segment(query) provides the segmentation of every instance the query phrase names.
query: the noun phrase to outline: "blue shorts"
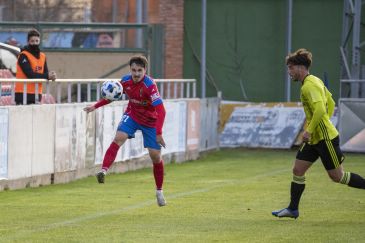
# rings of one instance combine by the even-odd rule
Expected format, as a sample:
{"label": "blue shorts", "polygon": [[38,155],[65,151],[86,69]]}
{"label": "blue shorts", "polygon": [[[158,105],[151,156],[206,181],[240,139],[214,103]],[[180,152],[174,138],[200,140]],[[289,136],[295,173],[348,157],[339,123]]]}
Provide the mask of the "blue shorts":
{"label": "blue shorts", "polygon": [[145,126],[139,124],[135,121],[129,116],[125,114],[124,114],[118,126],[117,132],[118,130],[127,134],[129,138],[133,138],[135,137],[135,133],[137,130],[141,130],[142,132],[143,137],[144,145],[145,148],[149,148],[159,150],[161,149],[161,145],[157,143],[156,128],[149,127]]}

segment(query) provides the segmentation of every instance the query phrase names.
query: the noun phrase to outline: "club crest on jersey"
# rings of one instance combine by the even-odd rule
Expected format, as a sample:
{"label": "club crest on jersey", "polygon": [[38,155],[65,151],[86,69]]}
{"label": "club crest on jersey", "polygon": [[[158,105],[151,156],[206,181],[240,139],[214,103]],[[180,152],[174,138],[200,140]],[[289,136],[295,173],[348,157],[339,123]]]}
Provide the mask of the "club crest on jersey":
{"label": "club crest on jersey", "polygon": [[160,96],[158,92],[157,92],[153,94],[152,93],[151,98],[152,102],[160,98]]}

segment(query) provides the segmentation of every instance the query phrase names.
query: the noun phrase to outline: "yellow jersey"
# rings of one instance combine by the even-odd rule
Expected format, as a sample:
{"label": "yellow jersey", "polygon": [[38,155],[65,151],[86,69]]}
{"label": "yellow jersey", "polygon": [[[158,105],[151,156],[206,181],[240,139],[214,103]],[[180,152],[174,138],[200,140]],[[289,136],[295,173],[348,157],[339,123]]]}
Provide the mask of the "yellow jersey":
{"label": "yellow jersey", "polygon": [[300,94],[300,98],[303,106],[306,117],[307,128],[306,129],[311,135],[310,144],[316,144],[322,140],[331,140],[338,136],[338,131],[329,119],[333,115],[335,104],[334,100],[332,99],[332,95],[325,86],[322,80],[317,77],[313,75],[307,75],[303,81]]}

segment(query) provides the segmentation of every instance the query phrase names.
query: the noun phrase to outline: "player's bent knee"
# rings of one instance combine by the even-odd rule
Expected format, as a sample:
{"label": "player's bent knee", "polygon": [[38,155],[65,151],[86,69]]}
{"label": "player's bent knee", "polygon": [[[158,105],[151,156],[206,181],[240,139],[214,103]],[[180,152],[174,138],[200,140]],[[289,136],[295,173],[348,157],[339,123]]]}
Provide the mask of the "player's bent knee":
{"label": "player's bent knee", "polygon": [[151,156],[150,154],[150,157],[153,163],[160,163],[161,159],[161,157],[156,155],[155,156]]}
{"label": "player's bent knee", "polygon": [[292,169],[292,171],[293,175],[298,176],[303,176],[305,173],[306,172],[302,170],[295,167]]}
{"label": "player's bent knee", "polygon": [[123,132],[118,131],[115,136],[114,141],[116,143],[120,146],[128,139],[128,134],[127,134]]}
{"label": "player's bent knee", "polygon": [[151,159],[153,163],[159,163],[161,160],[161,154],[160,150],[149,149],[149,154]]}
{"label": "player's bent knee", "polygon": [[339,183],[341,180],[344,174],[343,170],[342,172],[342,167],[339,167],[339,168],[331,170],[329,170],[327,171],[328,175],[331,179],[334,182]]}

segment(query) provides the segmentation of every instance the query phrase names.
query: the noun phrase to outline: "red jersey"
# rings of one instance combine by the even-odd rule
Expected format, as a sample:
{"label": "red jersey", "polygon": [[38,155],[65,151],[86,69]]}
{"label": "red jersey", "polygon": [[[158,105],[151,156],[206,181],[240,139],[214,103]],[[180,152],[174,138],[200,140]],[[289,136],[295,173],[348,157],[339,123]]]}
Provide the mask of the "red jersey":
{"label": "red jersey", "polygon": [[150,127],[156,127],[157,113],[155,107],[156,106],[163,103],[161,98],[156,84],[151,77],[145,75],[141,81],[135,84],[131,75],[126,75],[121,78],[121,83],[123,87],[123,92],[128,96],[129,102],[125,113],[130,116],[133,120],[142,125]]}

